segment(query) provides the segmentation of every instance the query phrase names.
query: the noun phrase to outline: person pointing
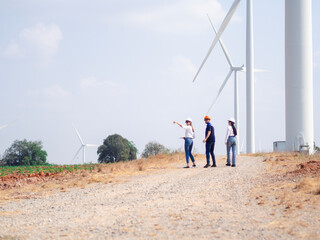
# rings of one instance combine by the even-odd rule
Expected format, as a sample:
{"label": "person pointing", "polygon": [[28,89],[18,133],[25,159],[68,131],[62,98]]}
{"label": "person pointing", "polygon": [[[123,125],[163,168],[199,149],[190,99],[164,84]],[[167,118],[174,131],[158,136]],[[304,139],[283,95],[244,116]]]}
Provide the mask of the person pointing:
{"label": "person pointing", "polygon": [[193,143],[194,133],[194,128],[192,124],[192,120],[191,118],[187,118],[185,122],[186,122],[186,125],[183,125],[176,121],[173,121],[173,124],[177,124],[178,125],[182,128],[185,129],[185,137],[183,138],[185,141],[185,150],[186,160],[187,166],[184,168],[190,168],[189,165],[189,158],[190,156],[192,163],[193,161],[193,167],[196,167],[195,160],[192,154]]}

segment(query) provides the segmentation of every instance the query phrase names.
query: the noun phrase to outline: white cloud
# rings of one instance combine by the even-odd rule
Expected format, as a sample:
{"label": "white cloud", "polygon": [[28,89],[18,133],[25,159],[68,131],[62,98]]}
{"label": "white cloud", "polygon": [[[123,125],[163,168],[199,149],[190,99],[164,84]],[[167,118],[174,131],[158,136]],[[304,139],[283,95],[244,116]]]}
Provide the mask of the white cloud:
{"label": "white cloud", "polygon": [[30,91],[29,91],[28,95],[31,96],[37,96],[49,98],[63,98],[69,96],[70,94],[69,92],[65,90],[60,86],[56,84],[49,87],[44,88],[40,90],[38,89]]}
{"label": "white cloud", "polygon": [[37,50],[39,54],[45,57],[49,58],[55,55],[55,54],[58,49],[59,44],[62,39],[62,33],[60,29],[56,24],[46,25],[40,23],[30,28],[26,28],[21,32],[20,37],[23,40],[27,42]]}
{"label": "white cloud", "polygon": [[143,28],[160,33],[178,34],[183,33],[194,34],[202,31],[208,27],[206,14],[209,14],[215,24],[219,23],[224,17],[226,13],[222,8],[222,7],[218,0],[180,0],[176,1],[173,1],[163,6],[157,6],[151,9],[146,9],[143,11],[132,13],[120,17],[125,23]]}
{"label": "white cloud", "polygon": [[46,88],[44,88],[43,92],[45,96],[52,98],[58,98],[65,97],[69,95],[69,92],[63,89],[63,88],[58,85],[53,85],[53,86]]}
{"label": "white cloud", "polygon": [[4,55],[7,57],[17,57],[19,58],[23,56],[23,55],[19,46],[16,42],[12,41],[14,42],[12,42],[6,47],[4,51]]}
{"label": "white cloud", "polygon": [[113,87],[119,86],[118,85],[118,84],[114,82],[110,81],[99,81],[94,77],[90,77],[82,79],[80,84],[81,88],[85,89],[90,88],[95,88],[100,87],[106,85]]}
{"label": "white cloud", "polygon": [[55,24],[46,25],[38,22],[35,26],[23,29],[20,33],[17,40],[13,41],[5,48],[4,53],[5,56],[10,57],[35,56],[42,59],[48,60],[52,58],[56,53],[59,47],[59,45],[62,39],[62,33],[59,27]]}

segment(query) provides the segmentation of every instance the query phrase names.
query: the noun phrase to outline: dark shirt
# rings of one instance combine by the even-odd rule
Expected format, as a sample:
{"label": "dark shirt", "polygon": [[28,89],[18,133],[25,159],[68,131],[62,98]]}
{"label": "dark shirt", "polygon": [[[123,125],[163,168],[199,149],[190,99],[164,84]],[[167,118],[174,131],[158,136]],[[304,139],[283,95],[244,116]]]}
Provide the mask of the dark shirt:
{"label": "dark shirt", "polygon": [[207,142],[215,142],[215,137],[214,128],[211,123],[208,123],[205,131],[205,138],[207,135],[209,130],[210,132],[211,130],[211,133],[208,139],[207,138]]}

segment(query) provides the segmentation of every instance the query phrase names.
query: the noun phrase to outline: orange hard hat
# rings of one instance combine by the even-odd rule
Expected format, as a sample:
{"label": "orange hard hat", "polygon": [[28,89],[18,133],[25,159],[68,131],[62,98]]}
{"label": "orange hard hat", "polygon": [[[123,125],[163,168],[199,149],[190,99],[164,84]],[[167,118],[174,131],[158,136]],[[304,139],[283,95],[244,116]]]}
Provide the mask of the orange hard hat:
{"label": "orange hard hat", "polygon": [[210,120],[212,119],[208,116],[206,116],[205,115],[204,120]]}

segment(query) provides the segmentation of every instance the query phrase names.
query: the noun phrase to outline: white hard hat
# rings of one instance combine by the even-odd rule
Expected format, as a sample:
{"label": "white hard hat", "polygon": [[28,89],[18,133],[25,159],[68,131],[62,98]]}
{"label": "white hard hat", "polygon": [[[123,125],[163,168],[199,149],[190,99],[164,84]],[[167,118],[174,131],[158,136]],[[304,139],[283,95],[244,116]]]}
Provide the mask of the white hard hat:
{"label": "white hard hat", "polygon": [[192,119],[191,118],[187,118],[186,121],[192,122]]}
{"label": "white hard hat", "polygon": [[231,118],[228,119],[229,122],[231,122],[235,123],[235,119],[231,117]]}

